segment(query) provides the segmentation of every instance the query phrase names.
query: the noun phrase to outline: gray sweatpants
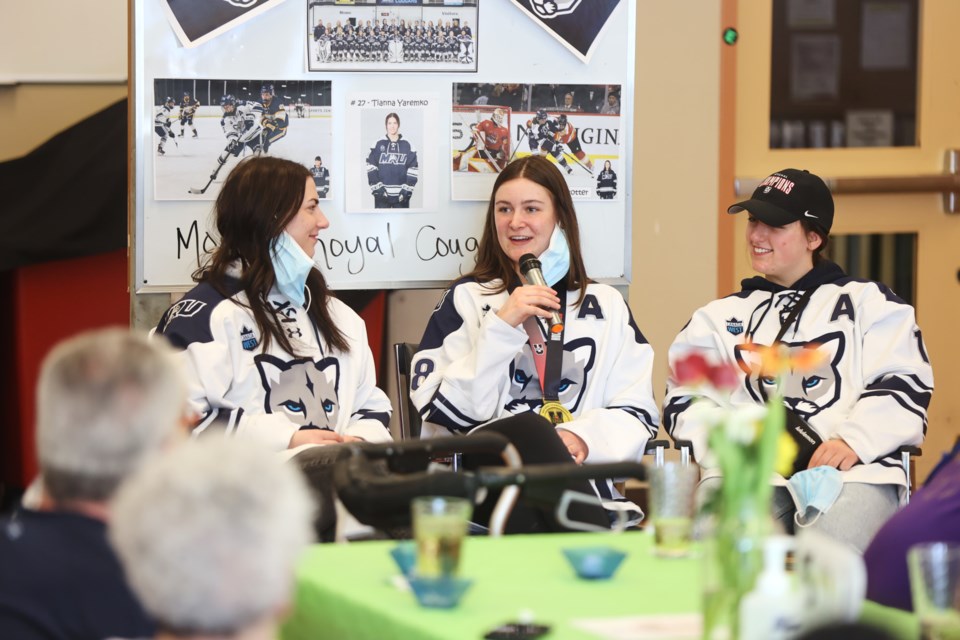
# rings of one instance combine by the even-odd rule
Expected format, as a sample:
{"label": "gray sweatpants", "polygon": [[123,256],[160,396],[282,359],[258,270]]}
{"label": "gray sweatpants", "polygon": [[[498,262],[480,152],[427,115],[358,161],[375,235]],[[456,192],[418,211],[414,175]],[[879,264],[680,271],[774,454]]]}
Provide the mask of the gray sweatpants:
{"label": "gray sweatpants", "polygon": [[[850,482],[845,483],[838,499],[826,513],[821,514],[808,526],[838,540],[848,543],[862,553],[880,528],[899,508],[899,487],[890,484],[880,485]],[[796,507],[790,493],[784,487],[775,487],[771,515],[783,526],[785,533],[794,534],[798,527],[795,521]],[[706,496],[719,488],[722,478],[714,477],[702,481],[697,490],[697,504],[702,504]]]}

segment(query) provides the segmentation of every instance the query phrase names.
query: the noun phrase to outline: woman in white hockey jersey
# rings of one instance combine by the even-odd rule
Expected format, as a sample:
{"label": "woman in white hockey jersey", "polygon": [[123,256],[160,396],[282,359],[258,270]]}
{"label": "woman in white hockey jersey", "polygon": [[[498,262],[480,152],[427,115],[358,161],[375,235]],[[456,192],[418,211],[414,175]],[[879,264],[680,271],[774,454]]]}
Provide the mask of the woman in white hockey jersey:
{"label": "woman in white hockey jersey", "polygon": [[[501,429],[517,444],[517,436],[530,436],[520,449],[526,463],[571,460],[578,464],[641,460],[647,440],[656,433],[659,418],[651,387],[652,349],[641,334],[623,297],[613,288],[590,281],[581,255],[578,222],[568,187],[556,166],[544,157],[529,156],[509,164],[497,177],[487,212],[475,269],[445,292],[430,319],[412,363],[411,399],[424,419],[423,435],[466,433],[478,427]],[[547,286],[521,285],[521,256],[538,256]],[[612,503],[619,497],[609,483],[597,483],[598,494]],[[551,331],[550,319],[555,312],[563,318],[562,331]]]}
{"label": "woman in white hockey jersey", "polygon": [[[731,399],[734,405],[765,402],[765,388],[777,382],[761,375],[753,346],[780,343],[790,350],[816,349],[822,352],[817,369],[782,376],[781,389],[788,415],[788,430],[798,443],[799,453],[790,481],[777,477],[773,513],[791,531],[795,525],[815,527],[862,550],[882,523],[896,511],[906,483],[897,451],[902,445],[919,445],[924,437],[934,378],[912,307],[880,283],[848,277],[839,266],[821,257],[835,214],[830,191],[820,178],[804,170],[784,169],[763,180],[750,199],[730,206],[728,213],[748,211],[747,244],[753,268],[763,276],[744,280],[740,292],[710,303],[695,312],[669,350],[670,365],[694,351],[714,361],[735,364],[743,376]],[[706,478],[715,476],[706,447],[708,428],[689,410],[695,400],[705,401],[702,390],[679,386],[671,375],[665,399],[664,423],[672,437],[691,441]],[[703,482],[701,489],[716,485],[720,479]]]}
{"label": "woman in white hockey jersey", "polygon": [[198,284],[162,316],[156,330],[179,348],[190,391],[190,402],[200,419],[196,432],[217,425],[278,451],[304,444],[327,444],[358,440],[389,441],[388,423],[391,410],[388,398],[376,387],[374,365],[362,319],[331,294],[313,259],[318,233],[329,224],[318,204],[318,196],[312,175],[305,166],[280,158],[254,157],[242,160],[228,175],[215,204],[215,222],[221,240],[208,262],[193,275]]}

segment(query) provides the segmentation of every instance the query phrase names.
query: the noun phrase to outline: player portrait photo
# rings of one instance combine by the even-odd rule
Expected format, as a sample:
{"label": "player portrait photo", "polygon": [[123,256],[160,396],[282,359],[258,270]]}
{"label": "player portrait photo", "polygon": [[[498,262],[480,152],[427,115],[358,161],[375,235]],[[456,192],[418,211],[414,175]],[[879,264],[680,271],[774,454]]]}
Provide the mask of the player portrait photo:
{"label": "player portrait photo", "polygon": [[356,0],[346,3],[335,0],[306,0],[308,30],[307,37],[307,71],[412,71],[477,72],[477,21],[480,0],[437,0],[427,3],[420,0]]}
{"label": "player portrait photo", "polygon": [[[453,90],[450,139],[451,143],[451,187],[453,200],[486,200],[498,173],[512,160],[534,154],[544,156],[558,165],[564,175],[575,200],[619,200],[615,174],[610,183],[612,169],[621,159],[625,142],[620,119],[621,85],[518,84],[502,83],[454,83]],[[603,190],[599,186],[600,174],[607,170]]]}
{"label": "player portrait photo", "polygon": [[332,155],[331,81],[258,79],[252,80],[179,79],[155,79],[153,113],[154,197],[159,200],[215,200],[223,181],[237,162],[244,157],[271,155],[295,161],[310,169],[322,199],[331,198],[331,176],[336,176],[339,168],[329,166],[324,160]]}
{"label": "player portrait photo", "polygon": [[437,165],[437,136],[434,128],[426,124],[438,120],[437,96],[380,94],[354,94],[347,98],[346,120],[347,148],[345,156],[346,208],[347,212],[433,210],[436,206]]}

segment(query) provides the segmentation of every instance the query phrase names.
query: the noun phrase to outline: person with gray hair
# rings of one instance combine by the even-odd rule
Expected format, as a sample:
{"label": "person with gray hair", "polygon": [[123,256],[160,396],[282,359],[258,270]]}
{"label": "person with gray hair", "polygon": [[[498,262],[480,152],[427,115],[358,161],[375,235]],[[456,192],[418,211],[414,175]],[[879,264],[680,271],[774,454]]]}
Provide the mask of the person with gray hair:
{"label": "person with gray hair", "polygon": [[283,463],[276,455],[241,439],[214,436],[192,441],[149,463],[120,489],[115,500],[109,536],[136,592],[159,626],[158,638],[228,637],[249,640],[277,637],[277,624],[292,598],[295,562],[312,538],[313,503],[304,479],[294,466]]}
{"label": "person with gray hair", "polygon": [[40,373],[37,394],[37,450],[42,483],[36,508],[22,508],[0,519],[0,638],[73,638],[140,637],[151,634],[154,627],[127,585],[123,572],[105,537],[110,499],[123,480],[151,454],[184,432],[187,391],[170,347],[122,329],[107,329],[86,333],[61,343],[46,358]]}

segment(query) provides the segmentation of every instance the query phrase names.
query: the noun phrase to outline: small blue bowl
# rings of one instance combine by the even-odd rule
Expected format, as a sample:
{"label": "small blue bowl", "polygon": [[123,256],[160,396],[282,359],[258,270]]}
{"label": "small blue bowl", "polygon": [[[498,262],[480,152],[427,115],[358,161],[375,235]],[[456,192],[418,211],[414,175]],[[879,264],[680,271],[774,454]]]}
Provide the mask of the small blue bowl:
{"label": "small blue bowl", "polygon": [[431,608],[452,608],[456,606],[466,591],[472,584],[472,579],[447,577],[443,578],[424,578],[413,575],[408,577],[409,584],[421,606]]}
{"label": "small blue bowl", "polygon": [[405,541],[398,544],[390,550],[390,554],[403,575],[407,577],[413,573],[416,563],[416,544],[412,541]]}
{"label": "small blue bowl", "polygon": [[626,553],[609,547],[591,547],[587,548],[563,549],[563,553],[580,578],[594,580],[602,580],[611,578],[626,557]]}

